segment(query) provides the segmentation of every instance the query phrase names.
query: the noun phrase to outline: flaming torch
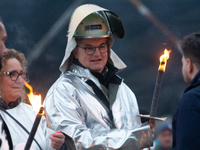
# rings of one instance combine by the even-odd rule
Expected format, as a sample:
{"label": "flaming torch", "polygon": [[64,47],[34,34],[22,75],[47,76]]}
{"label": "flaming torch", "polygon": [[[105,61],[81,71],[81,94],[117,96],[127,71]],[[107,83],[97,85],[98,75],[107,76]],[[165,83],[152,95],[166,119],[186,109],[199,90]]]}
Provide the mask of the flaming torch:
{"label": "flaming torch", "polygon": [[164,74],[167,62],[168,57],[169,59],[169,55],[171,51],[172,50],[168,50],[166,49],[165,48],[164,53],[160,58],[160,65],[159,65],[157,77],[153,95],[151,107],[150,111],[150,115],[143,115],[141,114],[137,116],[141,117],[148,118],[151,120],[159,120],[164,121],[167,119],[165,118],[160,118],[156,117],[156,114],[158,102],[159,95],[161,87],[163,75]]}
{"label": "flaming torch", "polygon": [[40,93],[39,95],[34,95],[33,93],[33,89],[29,84],[24,81],[25,86],[30,90],[30,93],[28,94],[27,95],[32,106],[34,111],[38,114],[37,115],[33,125],[31,131],[29,135],[29,137],[26,143],[24,150],[29,150],[31,146],[33,140],[39,124],[42,116],[43,114],[43,107],[41,105],[41,97]]}

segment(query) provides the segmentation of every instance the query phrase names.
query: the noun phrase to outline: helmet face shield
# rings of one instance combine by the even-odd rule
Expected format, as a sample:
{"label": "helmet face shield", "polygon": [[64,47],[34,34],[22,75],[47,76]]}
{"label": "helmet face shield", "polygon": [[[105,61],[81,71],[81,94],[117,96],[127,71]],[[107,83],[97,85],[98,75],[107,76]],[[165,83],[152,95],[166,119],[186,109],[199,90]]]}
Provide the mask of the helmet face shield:
{"label": "helmet face shield", "polygon": [[120,18],[114,13],[110,11],[104,11],[105,14],[108,19],[109,24],[110,28],[110,29],[112,33],[115,38],[119,38],[120,39],[124,37],[125,32],[123,24]]}

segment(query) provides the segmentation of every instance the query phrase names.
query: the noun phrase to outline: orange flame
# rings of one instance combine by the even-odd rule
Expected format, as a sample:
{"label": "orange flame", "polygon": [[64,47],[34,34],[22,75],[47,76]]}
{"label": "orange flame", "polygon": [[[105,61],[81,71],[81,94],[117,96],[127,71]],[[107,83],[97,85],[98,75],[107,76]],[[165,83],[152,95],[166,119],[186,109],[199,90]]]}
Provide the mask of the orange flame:
{"label": "orange flame", "polygon": [[158,70],[160,70],[164,72],[165,72],[166,65],[167,63],[167,59],[169,59],[169,55],[171,51],[172,50],[168,50],[166,49],[165,48],[164,53],[161,57],[160,55],[160,64]]}
{"label": "orange flame", "polygon": [[41,104],[41,94],[37,95],[33,94],[33,89],[28,83],[24,81],[25,86],[30,90],[30,93],[28,94],[27,95],[32,106],[34,111],[35,111],[37,114],[39,110],[42,105]]}

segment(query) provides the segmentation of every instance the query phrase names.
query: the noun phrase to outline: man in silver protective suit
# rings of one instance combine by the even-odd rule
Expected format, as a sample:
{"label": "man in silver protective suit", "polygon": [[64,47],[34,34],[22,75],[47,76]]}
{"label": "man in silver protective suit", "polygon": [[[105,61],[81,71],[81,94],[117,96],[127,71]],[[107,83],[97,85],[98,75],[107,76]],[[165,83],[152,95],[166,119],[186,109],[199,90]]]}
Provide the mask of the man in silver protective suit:
{"label": "man in silver protective suit", "polygon": [[127,67],[118,56],[114,52],[111,48],[114,40],[111,36],[111,34],[116,38],[122,38],[124,35],[124,28],[120,18],[114,13],[108,10],[93,4],[86,4],[78,7],[73,13],[70,21],[69,28],[68,41],[64,58],[60,67],[62,74],[49,90],[44,101],[44,106],[47,116],[48,124],[52,129],[61,131],[67,135],[69,145],[72,149],[85,150],[83,149],[98,150],[112,150],[116,149],[125,150],[138,150],[143,148],[152,146],[155,124],[151,123],[141,124],[140,118],[136,116],[139,114],[138,105],[134,94],[116,73]]}

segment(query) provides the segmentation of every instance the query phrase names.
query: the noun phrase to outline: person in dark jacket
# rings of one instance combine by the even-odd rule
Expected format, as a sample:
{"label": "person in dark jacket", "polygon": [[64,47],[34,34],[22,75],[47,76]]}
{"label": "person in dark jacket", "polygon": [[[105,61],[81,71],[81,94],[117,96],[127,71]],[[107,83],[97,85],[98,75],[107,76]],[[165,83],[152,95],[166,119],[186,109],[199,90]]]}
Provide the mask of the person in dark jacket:
{"label": "person in dark jacket", "polygon": [[196,32],[191,34],[184,37],[181,43],[181,48],[183,53],[182,60],[182,73],[184,80],[187,85],[187,87],[184,92],[178,104],[178,106],[174,115],[173,120],[173,149],[182,150],[195,150],[200,148],[200,124],[199,126],[200,120],[200,32]]}

